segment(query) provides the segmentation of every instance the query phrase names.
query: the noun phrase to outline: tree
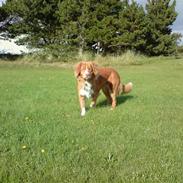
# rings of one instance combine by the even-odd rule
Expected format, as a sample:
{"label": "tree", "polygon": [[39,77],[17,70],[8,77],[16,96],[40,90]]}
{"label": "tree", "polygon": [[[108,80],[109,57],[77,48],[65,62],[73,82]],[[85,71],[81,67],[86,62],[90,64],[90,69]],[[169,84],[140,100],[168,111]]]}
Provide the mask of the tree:
{"label": "tree", "polygon": [[174,35],[173,37],[171,33],[172,31],[171,26],[175,20],[177,15],[175,11],[175,4],[176,4],[175,0],[173,2],[170,0],[148,0],[148,2],[146,6],[147,13],[146,18],[147,25],[146,25],[148,32],[147,30],[146,39],[147,40],[146,47],[146,51],[145,49],[146,54],[151,55],[168,55],[174,53],[176,49],[176,41]]}
{"label": "tree", "polygon": [[114,41],[116,38],[118,34],[119,30],[119,23],[118,21],[120,12],[123,11],[124,7],[125,6],[127,2],[126,1],[114,0],[109,0],[105,1],[98,1],[93,4],[92,9],[92,16],[91,20],[92,22],[92,26],[88,29],[87,36],[88,44],[91,48],[92,45],[97,43],[98,48],[102,50],[105,53],[113,52],[116,51],[116,47],[114,45]]}
{"label": "tree", "polygon": [[119,0],[109,0],[105,1],[89,0],[82,1],[70,0],[63,0],[59,5],[59,9],[57,13],[60,21],[61,29],[63,30],[62,35],[68,44],[72,44],[79,47],[81,51],[85,49],[91,49],[92,45],[99,42],[103,50],[107,50],[108,47],[115,34],[115,29],[114,24],[118,14],[121,9],[122,2]]}
{"label": "tree", "polygon": [[26,7],[28,10],[23,16],[25,21],[25,24],[27,24],[29,28],[29,34],[31,35],[32,41],[34,41],[35,45],[37,43],[38,45],[40,38],[43,39],[46,44],[50,44],[55,42],[56,40],[56,27],[58,23],[58,20],[56,15],[56,11],[58,7],[57,5],[59,1],[60,0],[24,0],[24,3]]}
{"label": "tree", "polygon": [[135,1],[132,1],[130,4],[127,0],[126,3],[122,11],[120,11],[119,16],[117,23],[118,28],[117,31],[117,35],[114,39],[113,42],[113,46],[116,50],[116,48],[120,48],[123,51],[127,49],[143,52],[146,43],[145,36],[147,29],[146,31],[145,20],[144,22],[145,13],[143,7],[138,5]]}
{"label": "tree", "polygon": [[89,12],[90,4],[90,0],[81,1],[71,0],[64,0],[58,4],[58,7],[57,16],[59,20],[59,29],[61,37],[65,44],[70,45],[72,45],[76,47],[79,47],[81,52],[85,49],[86,45],[86,29],[88,28],[90,21],[89,17],[90,15],[90,10]]}
{"label": "tree", "polygon": [[18,0],[7,0],[2,9],[9,15],[15,15],[21,17],[22,21],[17,24],[12,25],[8,28],[11,33],[15,34],[28,33],[30,43],[39,46],[50,46],[55,50],[56,47],[58,51],[61,47],[66,48],[70,48],[79,49],[81,53],[85,50],[91,50],[92,46],[96,45],[98,52],[101,51],[104,53],[120,53],[127,49],[138,51],[150,55],[168,55],[175,52],[176,42],[176,36],[172,35],[171,26],[175,20],[177,15],[175,11],[175,0],[148,0],[146,7],[146,11],[134,0],[82,0]]}
{"label": "tree", "polygon": [[8,14],[6,10],[2,7],[0,7],[0,22],[4,20],[8,17]]}
{"label": "tree", "polygon": [[17,4],[17,0],[7,0],[5,5],[4,6],[4,7],[9,14],[14,15],[21,17],[23,21],[18,24],[9,27],[9,30],[11,33],[18,34],[24,33],[28,34],[30,39],[31,39],[31,43],[38,45],[40,38],[44,39],[44,42],[49,44],[53,41],[57,23],[58,23],[57,18],[55,15],[55,12],[57,8],[57,4],[59,0],[19,0]]}

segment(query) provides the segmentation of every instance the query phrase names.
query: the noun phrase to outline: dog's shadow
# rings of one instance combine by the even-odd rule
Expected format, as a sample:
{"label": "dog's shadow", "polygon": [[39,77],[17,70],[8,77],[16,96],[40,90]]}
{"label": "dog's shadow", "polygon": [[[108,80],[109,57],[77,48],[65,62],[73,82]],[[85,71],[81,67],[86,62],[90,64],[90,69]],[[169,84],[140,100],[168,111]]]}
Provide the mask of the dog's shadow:
{"label": "dog's shadow", "polygon": [[[132,100],[134,97],[135,96],[127,95],[121,95],[123,96],[118,96],[117,99],[117,105],[120,105],[124,103],[128,100]],[[107,99],[106,99],[102,101],[98,101],[100,102],[95,106],[98,107],[105,107],[110,105],[107,103]]]}

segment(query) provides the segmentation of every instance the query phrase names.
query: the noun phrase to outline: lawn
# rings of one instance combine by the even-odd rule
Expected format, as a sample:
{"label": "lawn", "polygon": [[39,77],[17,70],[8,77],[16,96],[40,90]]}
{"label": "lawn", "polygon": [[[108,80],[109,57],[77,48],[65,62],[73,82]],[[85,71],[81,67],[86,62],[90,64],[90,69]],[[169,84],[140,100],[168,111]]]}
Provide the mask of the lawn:
{"label": "lawn", "polygon": [[96,183],[117,182],[132,183],[172,183],[176,182],[179,183],[183,181],[183,78],[183,60],[179,59],[164,59],[147,64],[141,65],[121,66],[114,66],[119,72],[124,82],[132,81],[134,85],[134,90],[130,93],[126,95],[118,97],[118,106],[114,111],[110,111],[110,107],[106,105],[105,98],[102,93],[99,97],[96,108],[88,110],[85,117],[80,116],[79,105],[76,90],[76,83],[72,69],[43,66],[36,67],[34,66],[18,65],[9,63],[0,63],[0,182],[6,183],[13,182],[21,183],[25,182],[42,183],[74,182],[81,183],[87,182]]}

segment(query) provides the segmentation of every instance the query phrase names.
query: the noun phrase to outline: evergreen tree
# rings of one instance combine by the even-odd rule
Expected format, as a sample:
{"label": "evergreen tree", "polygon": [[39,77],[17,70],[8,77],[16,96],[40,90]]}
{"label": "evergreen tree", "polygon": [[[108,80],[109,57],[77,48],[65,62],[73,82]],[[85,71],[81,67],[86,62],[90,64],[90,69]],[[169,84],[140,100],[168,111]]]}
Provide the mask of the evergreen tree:
{"label": "evergreen tree", "polygon": [[3,8],[0,8],[0,13],[5,12],[4,17],[7,15],[15,15],[21,17],[23,21],[9,27],[9,31],[12,33],[17,34],[25,33],[29,35],[30,41],[33,44],[45,46],[52,45],[54,48],[59,47],[68,47],[79,48],[81,52],[84,50],[91,50],[92,45],[97,45],[97,47],[105,53],[119,53],[127,49],[138,51],[151,55],[168,55],[175,52],[176,40],[176,36],[172,35],[171,26],[175,20],[177,15],[175,11],[175,1],[169,0],[148,0],[146,7],[146,13],[143,7],[138,5],[134,0],[86,0],[18,0],[7,0]]}
{"label": "evergreen tree", "polygon": [[117,35],[113,40],[113,44],[114,48],[119,48],[123,51],[127,49],[143,52],[146,42],[145,37],[146,33],[145,20],[144,22],[145,13],[143,7],[138,5],[135,1],[132,1],[130,4],[127,0],[124,7],[124,9],[120,12],[119,17],[117,23],[118,28],[117,31],[118,34]]}
{"label": "evergreen tree", "polygon": [[59,17],[61,28],[63,30],[62,34],[63,38],[68,44],[72,44],[79,47],[81,51],[82,50],[90,48],[91,50],[92,45],[100,41],[101,48],[106,49],[112,40],[115,33],[114,29],[114,25],[113,25],[119,11],[121,2],[118,0],[109,0],[105,1],[89,0],[82,1],[70,0],[63,0],[59,5],[59,9],[57,13]]}
{"label": "evergreen tree", "polygon": [[128,2],[117,0],[107,0],[105,1],[97,1],[92,7],[92,16],[91,22],[92,20],[92,25],[88,30],[87,35],[88,45],[90,46],[96,43],[97,43],[99,48],[105,53],[117,51],[116,50],[115,46],[112,46],[115,44],[114,41],[118,34],[119,30],[119,23],[118,21],[120,12],[124,9],[124,5]]}
{"label": "evergreen tree", "polygon": [[57,38],[56,37],[56,27],[58,24],[58,19],[56,15],[57,5],[59,0],[24,0],[24,3],[28,11],[23,15],[25,22],[27,25],[29,29],[29,33],[31,34],[31,38],[32,38],[35,44],[39,42],[40,38],[42,38],[46,44],[50,44],[55,42]]}
{"label": "evergreen tree", "polygon": [[4,9],[10,14],[16,16],[14,15],[21,17],[23,21],[19,22],[20,23],[9,27],[9,31],[14,34],[18,34],[25,33],[29,35],[29,38],[32,44],[36,44],[36,46],[39,42],[40,38],[44,39],[44,43],[50,44],[54,39],[56,28],[55,28],[58,22],[56,15],[55,17],[55,12],[57,8],[57,4],[59,0],[20,0],[17,4],[17,0],[7,0],[5,6],[4,4]]}
{"label": "evergreen tree", "polygon": [[171,27],[176,18],[177,14],[175,11],[175,4],[176,4],[175,0],[173,2],[170,0],[148,0],[148,2],[146,6],[147,14],[146,19],[147,25],[146,25],[148,32],[147,30],[146,41],[147,39],[146,48],[146,54],[151,55],[168,55],[174,53],[176,48],[176,42],[175,37],[171,35],[172,30]]}
{"label": "evergreen tree", "polygon": [[8,12],[2,7],[0,7],[0,22],[4,20],[8,17]]}
{"label": "evergreen tree", "polygon": [[4,3],[2,7],[0,7],[0,19],[1,19],[0,21],[2,21],[6,22],[6,25],[3,30],[9,30],[7,31],[11,32],[12,36],[23,32],[24,28],[22,27],[20,22],[21,22],[22,19],[20,17],[22,10],[23,12],[23,6],[24,8],[22,1],[23,3],[23,0],[19,0],[21,1],[19,3],[15,3],[15,0],[7,0],[5,4]]}
{"label": "evergreen tree", "polygon": [[57,14],[59,21],[59,29],[61,38],[64,42],[64,43],[68,45],[72,45],[76,47],[79,47],[82,52],[86,47],[86,31],[89,26],[90,22],[90,5],[91,1],[89,0],[82,1],[70,0],[64,0],[58,4],[58,9]]}

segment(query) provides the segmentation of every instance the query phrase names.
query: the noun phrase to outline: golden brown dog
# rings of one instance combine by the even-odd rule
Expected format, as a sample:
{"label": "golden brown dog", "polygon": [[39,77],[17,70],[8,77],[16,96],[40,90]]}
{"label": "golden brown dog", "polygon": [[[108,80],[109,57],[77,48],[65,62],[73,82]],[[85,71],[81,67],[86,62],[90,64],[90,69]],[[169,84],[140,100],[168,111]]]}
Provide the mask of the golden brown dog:
{"label": "golden brown dog", "polygon": [[96,105],[96,101],[98,96],[101,89],[107,98],[109,104],[112,104],[112,108],[113,110],[116,106],[116,98],[119,94],[123,93],[127,93],[131,91],[132,89],[132,84],[130,81],[129,83],[125,85],[121,83],[119,74],[113,69],[112,68],[98,67],[95,63],[91,62],[81,62],[76,65],[75,70],[75,76],[77,79],[77,86],[78,92],[81,111],[81,116],[84,116],[86,112],[85,107],[85,98],[92,98],[92,103],[91,101],[90,107],[92,107]]}

